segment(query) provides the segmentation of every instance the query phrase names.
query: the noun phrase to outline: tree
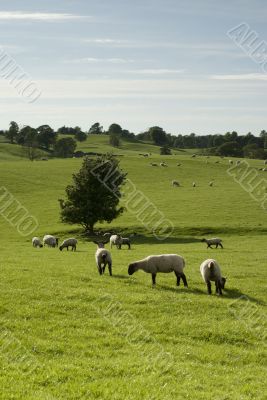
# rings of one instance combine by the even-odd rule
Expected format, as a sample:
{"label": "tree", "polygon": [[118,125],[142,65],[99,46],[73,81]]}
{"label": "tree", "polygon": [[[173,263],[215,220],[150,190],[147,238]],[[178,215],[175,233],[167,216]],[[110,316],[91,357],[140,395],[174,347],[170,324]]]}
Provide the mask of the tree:
{"label": "tree", "polygon": [[166,145],[160,148],[160,154],[163,155],[171,155],[171,149]]}
{"label": "tree", "polygon": [[119,206],[121,195],[121,187],[124,183],[127,175],[119,167],[119,162],[112,154],[106,154],[94,159],[87,157],[84,159],[83,164],[79,172],[73,175],[73,184],[66,187],[67,202],[60,199],[61,217],[62,222],[73,224],[80,224],[89,232],[93,232],[94,225],[98,222],[103,222],[105,221],[109,223],[123,213],[124,207]]}
{"label": "tree", "polygon": [[75,139],[80,142],[86,141],[87,137],[87,134],[86,133],[82,131],[80,127],[75,127]]}
{"label": "tree", "polygon": [[108,130],[108,134],[112,135],[112,134],[116,135],[121,136],[122,132],[122,130],[121,126],[115,123],[111,124]]}
{"label": "tree", "polygon": [[256,144],[254,142],[243,147],[243,153],[244,157],[255,159],[264,159],[266,158],[266,154],[263,148],[261,148]]}
{"label": "tree", "polygon": [[155,126],[150,128],[149,129],[149,133],[152,140],[156,145],[163,145],[167,142],[167,138],[166,133],[161,127]]}
{"label": "tree", "polygon": [[29,127],[31,126],[27,126],[22,129],[24,134],[20,137],[23,137],[23,144],[25,147],[26,153],[28,158],[32,161],[40,156],[40,152],[38,149],[38,145],[36,129]]}
{"label": "tree", "polygon": [[11,144],[13,144],[15,139],[18,134],[19,130],[18,124],[14,121],[11,121],[10,124],[9,129],[10,130],[6,131],[6,136],[8,140],[9,140]]}
{"label": "tree", "polygon": [[118,135],[116,134],[111,134],[109,138],[109,142],[111,146],[116,147],[118,148],[120,145],[120,139]]}
{"label": "tree", "polygon": [[77,145],[76,141],[73,138],[69,137],[65,137],[67,138],[62,138],[57,141],[55,145],[55,154],[59,157],[65,158],[73,156],[73,154],[75,150]]}
{"label": "tree", "polygon": [[227,142],[218,147],[217,152],[218,155],[225,156],[238,156],[242,155],[242,150],[238,144],[237,142],[233,141],[231,142]]}
{"label": "tree", "polygon": [[88,134],[102,134],[103,132],[103,128],[100,124],[100,123],[97,122],[93,124],[90,128],[88,132]]}
{"label": "tree", "polygon": [[53,131],[53,129],[48,125],[42,125],[37,128],[37,136],[39,145],[43,147],[48,150],[49,150],[49,148],[55,144],[57,136],[57,133]]}

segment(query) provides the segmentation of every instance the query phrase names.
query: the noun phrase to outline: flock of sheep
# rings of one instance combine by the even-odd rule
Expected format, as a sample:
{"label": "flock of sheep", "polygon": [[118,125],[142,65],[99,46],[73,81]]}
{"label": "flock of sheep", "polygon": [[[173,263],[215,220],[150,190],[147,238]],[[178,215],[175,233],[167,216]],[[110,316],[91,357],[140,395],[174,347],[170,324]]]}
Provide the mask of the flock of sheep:
{"label": "flock of sheep", "polygon": [[[157,273],[166,273],[175,272],[178,287],[180,284],[180,280],[182,279],[184,286],[188,287],[186,276],[183,271],[185,267],[185,261],[182,256],[175,254],[163,254],[161,255],[151,255],[141,260],[135,261],[129,264],[128,269],[128,275],[132,275],[139,270],[142,270],[147,273],[150,273],[152,277],[152,284],[156,285],[156,277]],[[105,248],[105,244],[110,243],[110,249],[115,246],[120,250],[122,245],[127,245],[129,250],[131,247],[131,243],[130,238],[125,238],[118,234],[104,233],[102,241],[93,241],[97,246],[95,257],[97,267],[100,275],[104,274],[106,266],[108,266],[109,274],[112,277],[112,259],[111,252]],[[222,295],[222,289],[224,289],[226,278],[222,277],[220,267],[216,260],[212,259],[206,259],[200,266],[200,272],[204,281],[207,286],[208,294],[211,294],[211,282],[215,281],[216,292],[218,295]],[[42,242],[39,237],[34,237],[32,240],[33,247],[42,247],[46,246],[51,247],[58,247],[58,238],[51,235],[45,235]],[[77,241],[75,238],[70,238],[63,241],[59,248],[62,251],[65,247],[68,251],[70,246],[72,251],[76,251]],[[211,239],[203,239],[201,240],[207,244],[207,248],[211,248],[214,246],[223,248],[221,238],[213,238]]]}

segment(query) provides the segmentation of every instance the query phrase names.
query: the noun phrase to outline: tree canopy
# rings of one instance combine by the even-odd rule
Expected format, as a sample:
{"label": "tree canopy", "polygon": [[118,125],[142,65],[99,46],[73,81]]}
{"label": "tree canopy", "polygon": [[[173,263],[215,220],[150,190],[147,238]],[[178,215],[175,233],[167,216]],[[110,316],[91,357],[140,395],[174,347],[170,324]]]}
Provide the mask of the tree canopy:
{"label": "tree canopy", "polygon": [[121,187],[124,183],[127,174],[120,169],[119,162],[116,157],[110,154],[106,154],[94,159],[86,157],[79,172],[73,175],[73,183],[66,187],[67,201],[60,199],[61,215],[62,222],[73,224],[79,224],[83,226],[86,231],[93,232],[94,225],[98,222],[103,222],[105,221],[109,223],[123,213],[124,207],[119,205],[121,194]]}

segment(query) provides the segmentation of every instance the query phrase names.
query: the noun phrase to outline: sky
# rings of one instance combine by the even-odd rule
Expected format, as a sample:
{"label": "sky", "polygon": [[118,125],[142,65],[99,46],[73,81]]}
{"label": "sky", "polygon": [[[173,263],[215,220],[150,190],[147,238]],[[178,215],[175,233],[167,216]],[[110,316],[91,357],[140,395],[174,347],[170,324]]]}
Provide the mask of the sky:
{"label": "sky", "polygon": [[[80,126],[87,131],[93,123],[100,122],[106,130],[111,123],[118,123],[125,129],[138,133],[156,125],[175,135],[194,133],[199,135],[221,133],[234,130],[241,134],[251,132],[256,135],[267,128],[267,2],[263,0],[136,0],[74,0],[41,1],[37,0],[12,0],[8,2],[0,0],[0,129],[7,129],[11,120],[15,120],[20,126],[29,125],[36,127],[47,123],[55,129],[61,126]],[[26,92],[18,89],[15,84],[24,80],[38,96],[27,97]],[[14,66],[16,76],[8,73],[8,66]]]}

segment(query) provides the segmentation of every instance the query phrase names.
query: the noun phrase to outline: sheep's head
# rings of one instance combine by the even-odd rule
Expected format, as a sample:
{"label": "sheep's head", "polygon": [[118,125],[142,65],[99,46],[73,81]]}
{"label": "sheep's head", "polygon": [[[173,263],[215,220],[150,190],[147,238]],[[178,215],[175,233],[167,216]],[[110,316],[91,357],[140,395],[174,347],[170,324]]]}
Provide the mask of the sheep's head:
{"label": "sheep's head", "polygon": [[42,248],[43,248],[43,244],[40,244],[39,247]]}
{"label": "sheep's head", "polygon": [[106,241],[98,241],[100,242],[96,241],[93,241],[93,243],[95,243],[98,247],[99,248],[104,248],[106,243],[108,242]]}
{"label": "sheep's head", "polygon": [[222,277],[221,280],[221,285],[222,289],[224,289],[227,278]]}
{"label": "sheep's head", "polygon": [[128,270],[128,275],[132,275],[135,271],[136,273],[136,270],[137,264],[135,263],[131,263],[130,265],[129,263]]}
{"label": "sheep's head", "polygon": [[62,251],[63,249],[63,247],[61,246],[59,246],[59,250]]}
{"label": "sheep's head", "polygon": [[204,238],[200,241],[202,242],[206,242],[206,239]]}

